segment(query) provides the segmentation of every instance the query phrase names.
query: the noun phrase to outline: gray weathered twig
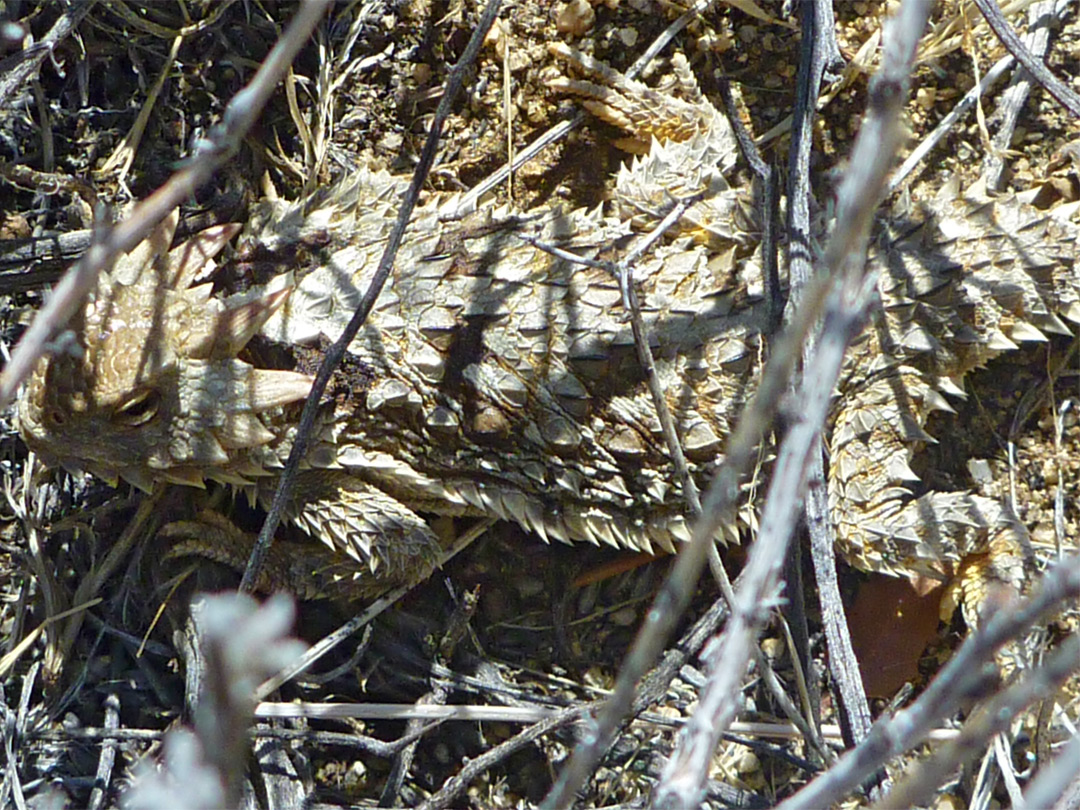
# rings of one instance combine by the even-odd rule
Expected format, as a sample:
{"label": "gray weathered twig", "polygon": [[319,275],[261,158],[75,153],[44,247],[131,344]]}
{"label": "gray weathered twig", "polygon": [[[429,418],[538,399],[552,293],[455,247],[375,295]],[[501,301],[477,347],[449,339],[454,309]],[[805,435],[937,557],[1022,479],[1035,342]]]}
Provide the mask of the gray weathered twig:
{"label": "gray weathered twig", "polygon": [[[813,127],[825,65],[821,29],[832,31],[836,24],[830,10],[815,4],[803,4],[803,28],[814,33],[804,37],[799,72],[798,92],[793,118],[789,168],[788,240],[790,257],[791,305],[798,305],[802,289],[812,274],[810,204],[812,197],[810,162],[813,146]],[[817,452],[811,461],[808,496],[805,500],[805,516],[829,653],[829,667],[840,696],[841,706],[855,742],[865,736],[871,722],[869,707],[863,688],[843,611],[835,569],[835,534],[828,514],[822,453]],[[812,335],[803,352],[804,368],[810,370],[814,348]],[[790,594],[796,599],[802,594]],[[794,584],[802,583],[800,576]]]}
{"label": "gray weathered twig", "polygon": [[[999,126],[993,137],[992,145],[984,157],[981,175],[990,191],[999,190],[1004,173],[1006,153],[1010,146],[1020,115],[1031,93],[1032,83],[1030,75],[1024,69],[1015,73],[1009,86],[1001,95],[995,116],[999,121]],[[1050,24],[1056,19],[1054,0],[1045,0],[1032,6],[1028,9],[1029,29],[1024,39],[1034,58],[1043,60],[1048,49],[1050,37]],[[1062,15],[1068,4],[1061,1]]]}
{"label": "gray weathered twig", "polygon": [[1018,637],[1043,617],[1058,609],[1068,600],[1080,599],[1080,560],[1074,555],[1062,560],[1042,577],[1034,594],[1008,609],[992,610],[981,625],[972,633],[915,703],[894,715],[878,721],[864,741],[845,755],[835,767],[779,806],[778,810],[809,810],[830,805],[839,801],[889,760],[921,742],[930,728],[954,712],[964,698],[975,691],[989,670],[991,675],[997,674],[993,654],[1007,642]]}
{"label": "gray weathered twig", "polygon": [[[684,546],[621,669],[613,695],[583,738],[542,806],[550,809],[569,805],[574,795],[610,743],[615,730],[632,701],[637,680],[648,670],[666,641],[675,623],[667,617],[681,614],[690,596],[686,583],[696,581],[705,562],[709,546],[725,521],[731,521],[738,501],[740,481],[756,456],[755,450],[786,389],[806,335],[821,315],[831,285],[816,279],[808,285],[804,301],[785,334],[781,337],[763,373],[760,386],[742,415],[730,439],[728,453],[704,499],[702,518],[695,524],[691,542]],[[829,267],[838,267],[865,242],[874,207],[863,202],[870,196],[877,201],[891,152],[881,144],[895,143],[896,133],[864,125],[863,132],[877,140],[863,148],[874,153],[862,167],[853,164],[849,179],[868,196],[849,195],[849,203],[855,206],[847,219],[837,218],[844,224],[830,244]],[[899,108],[904,82],[879,82],[871,101],[893,110],[892,118]],[[903,8],[914,8],[924,17],[929,13],[929,0],[908,1]],[[890,78],[897,76],[895,61],[887,58],[884,70]],[[906,78],[910,58],[903,60],[898,73]],[[876,171],[881,175],[876,185],[866,178]],[[739,671],[741,676],[749,651],[745,651]],[[747,618],[758,608],[755,604],[748,609]],[[913,54],[917,33],[909,48]]]}
{"label": "gray weathered twig", "polygon": [[[1077,734],[1048,766],[1043,767],[1029,784],[1024,794],[1024,806],[1014,806],[1015,810],[1020,810],[1050,807],[1076,807],[1080,798],[1080,734]],[[1072,790],[1073,803],[1069,806],[1067,793]]]}
{"label": "gray weathered twig", "polygon": [[1009,51],[1044,89],[1075,116],[1080,119],[1080,97],[1058,78],[1037,58],[1031,53],[1004,18],[996,2],[989,0],[974,0],[976,4],[991,28]]}
{"label": "gray weathered twig", "polygon": [[52,53],[58,44],[75,30],[82,19],[92,8],[97,0],[78,0],[71,3],[69,9],[60,16],[40,42],[35,43],[24,51],[4,60],[8,64],[15,60],[14,66],[0,77],[0,109],[9,109],[12,95],[31,77],[35,75],[46,57]]}
{"label": "gray weathered twig", "polygon": [[698,709],[680,734],[675,752],[665,767],[654,798],[655,807],[674,808],[696,805],[701,799],[710,762],[721,733],[735,717],[739,687],[759,631],[777,600],[786,548],[797,520],[812,458],[820,453],[820,436],[848,344],[862,328],[875,279],[865,277],[865,250],[872,218],[901,138],[900,114],[907,95],[911,66],[932,5],[928,0],[907,0],[886,30],[883,63],[870,88],[870,106],[853,151],[851,166],[838,192],[837,224],[825,254],[825,266],[831,280],[821,336],[797,397],[804,411],[782,442],[765,503],[759,535],[750,551],[743,586],[738,590],[732,616],[711,656],[709,680],[699,700]]}
{"label": "gray weathered twig", "polygon": [[978,755],[995,736],[1008,729],[1018,714],[1038,699],[1051,695],[1080,667],[1080,636],[1072,635],[1040,665],[1025,672],[1022,679],[997,694],[977,710],[965,723],[958,738],[940,747],[933,756],[913,765],[888,794],[872,806],[872,810],[900,810],[925,803],[937,788],[958,768]]}
{"label": "gray weathered twig", "polygon": [[143,766],[144,774],[124,799],[124,807],[141,810],[162,810],[176,806],[178,788],[183,788],[183,806],[195,810],[239,806],[244,773],[251,750],[249,731],[255,705],[254,691],[258,681],[297,657],[306,645],[287,637],[294,620],[294,608],[289,597],[275,596],[260,607],[248,596],[230,594],[205,598],[193,608],[200,643],[206,662],[206,678],[195,712],[195,732],[177,731],[166,736],[164,768],[159,772]]}

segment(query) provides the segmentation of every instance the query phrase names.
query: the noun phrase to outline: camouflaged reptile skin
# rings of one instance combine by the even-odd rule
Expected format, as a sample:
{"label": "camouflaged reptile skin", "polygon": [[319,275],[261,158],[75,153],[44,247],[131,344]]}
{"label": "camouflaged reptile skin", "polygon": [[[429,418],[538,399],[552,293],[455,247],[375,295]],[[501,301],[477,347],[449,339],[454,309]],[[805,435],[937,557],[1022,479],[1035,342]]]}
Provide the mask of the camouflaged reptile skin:
{"label": "camouflaged reptile skin", "polygon": [[[591,112],[622,128],[648,153],[620,171],[611,203],[598,210],[541,209],[520,214],[488,207],[457,218],[453,200],[434,199],[417,209],[389,282],[328,395],[288,517],[323,544],[298,555],[277,549],[264,585],[288,587],[303,596],[333,593],[359,598],[429,574],[443,546],[423,514],[491,516],[515,522],[543,539],[669,551],[689,536],[687,510],[638,364],[617,281],[605,270],[577,265],[538,249],[527,236],[594,259],[617,259],[682,196],[701,197],[664,242],[633,269],[658,371],[693,473],[703,485],[721,460],[726,436],[754,386],[766,353],[768,314],[754,249],[757,234],[745,195],[723,180],[737,156],[729,125],[699,93],[684,60],[675,58],[670,86],[653,90],[557,46],[556,57],[577,63],[589,80],[555,80],[556,90],[581,97]],[[363,169],[334,187],[299,202],[265,201],[242,230],[238,263],[259,281],[252,290],[219,298],[203,280],[238,225],[210,230],[169,251],[175,216],[103,279],[76,322],[71,350],[42,361],[18,404],[19,425],[26,442],[48,459],[145,488],[161,480],[196,486],[221,481],[265,505],[290,447],[320,341],[337,339],[374,273],[407,180]],[[944,191],[928,210],[881,227],[871,254],[880,294],[871,322],[850,351],[829,425],[829,495],[841,553],[859,569],[946,580],[972,559],[986,576],[1020,584],[1026,531],[1000,502],[964,492],[922,492],[908,462],[924,441],[927,415],[962,394],[965,374],[1019,343],[1069,333],[1080,319],[1076,209],[1036,210],[1016,198],[975,199]],[[180,548],[242,566],[250,542],[228,527],[209,520],[168,527]]]}

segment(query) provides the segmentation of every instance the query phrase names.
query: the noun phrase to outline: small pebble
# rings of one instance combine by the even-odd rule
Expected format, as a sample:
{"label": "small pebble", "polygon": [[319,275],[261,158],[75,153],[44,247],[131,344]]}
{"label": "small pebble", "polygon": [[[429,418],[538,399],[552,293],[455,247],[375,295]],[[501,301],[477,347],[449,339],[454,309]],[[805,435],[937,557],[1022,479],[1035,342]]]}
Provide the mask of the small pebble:
{"label": "small pebble", "polygon": [[786,646],[783,640],[779,638],[767,638],[761,641],[761,650],[769,661],[774,664],[781,659],[785,652]]}
{"label": "small pebble", "polygon": [[587,0],[572,0],[559,6],[556,12],[556,27],[558,32],[562,34],[568,34],[574,37],[580,37],[589,31],[595,23],[595,11]]}

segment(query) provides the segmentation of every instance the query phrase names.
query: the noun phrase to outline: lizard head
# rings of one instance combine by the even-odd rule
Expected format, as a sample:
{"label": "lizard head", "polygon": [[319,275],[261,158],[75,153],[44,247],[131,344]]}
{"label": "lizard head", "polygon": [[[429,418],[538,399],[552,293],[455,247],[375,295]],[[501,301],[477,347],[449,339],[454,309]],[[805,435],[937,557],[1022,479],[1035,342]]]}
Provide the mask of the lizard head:
{"label": "lizard head", "polygon": [[41,360],[20,395],[17,412],[18,427],[28,446],[48,461],[91,472],[113,483],[121,477],[146,490],[157,480],[202,486],[205,477],[239,484],[252,472],[251,454],[277,437],[267,424],[273,410],[306,397],[313,379],[298,373],[257,369],[237,356],[244,346],[287,297],[288,289],[224,301],[210,297],[211,284],[189,285],[198,275],[212,269],[213,257],[237,231],[235,224],[208,229],[169,251],[178,218],[175,212],[135,249],[120,258],[111,272],[101,276],[84,309],[78,313],[54,354]]}

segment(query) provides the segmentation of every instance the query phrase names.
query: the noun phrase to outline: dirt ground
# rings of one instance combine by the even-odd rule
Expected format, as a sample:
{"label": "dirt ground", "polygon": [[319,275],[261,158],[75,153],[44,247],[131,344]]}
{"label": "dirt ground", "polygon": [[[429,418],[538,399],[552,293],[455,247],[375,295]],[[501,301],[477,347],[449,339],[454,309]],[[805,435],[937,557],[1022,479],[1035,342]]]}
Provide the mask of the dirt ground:
{"label": "dirt ground", "polygon": [[[139,759],[160,754],[160,733],[188,718],[181,643],[191,593],[237,584],[236,572],[209,563],[169,562],[154,529],[203,503],[181,487],[167,491],[66,647],[59,622],[33,638],[30,631],[66,608],[137,515],[144,496],[82,477],[28,470],[26,450],[6,417],[2,439],[6,502],[0,509],[0,616],[6,657],[1,669],[8,763],[0,801],[5,806],[116,806]],[[147,5],[98,1],[0,112],[0,240],[79,233],[91,227],[95,202],[120,210],[161,186],[251,76],[295,11],[295,3],[169,0]],[[500,524],[354,639],[316,665],[329,678],[303,678],[282,688],[279,701],[411,703],[438,693],[445,702],[562,707],[604,695],[670,563],[667,559],[634,560],[613,550],[545,545],[513,526]],[[243,222],[251,206],[269,192],[296,198],[369,164],[407,175],[415,164],[449,70],[464,48],[480,10],[472,2],[407,1],[336,3],[234,159],[182,209],[181,236],[219,222]],[[1013,498],[1043,565],[1063,546],[1080,547],[1080,378],[1075,341],[1057,337],[1045,345],[1004,357],[967,380],[968,399],[927,426],[940,441],[926,449],[917,470],[930,485]],[[552,3],[521,0],[507,4],[451,116],[428,187],[433,195],[471,189],[576,106],[549,91],[550,42],[567,42],[623,71],[684,9],[652,0]],[[800,43],[799,19],[776,4],[719,3],[688,25],[644,75],[649,84],[663,78],[673,49],[686,55],[707,97],[718,99],[720,79],[730,82],[741,118],[769,163],[786,167]],[[961,618],[938,623],[940,592],[913,606],[911,590],[844,568],[842,575],[865,681],[879,711],[920,691],[963,636]],[[392,777],[394,758],[350,743],[349,734],[393,742],[407,730],[403,721],[315,720],[274,723],[293,734],[261,767],[283,754],[300,775],[311,807],[374,806]],[[940,2],[919,61],[907,114],[911,150],[1005,52],[973,6]],[[885,3],[838,3],[836,37],[850,70],[830,87],[815,130],[814,190],[823,219],[865,107],[867,81]],[[556,202],[577,206],[601,205],[626,154],[616,146],[616,130],[590,119],[492,192],[499,201],[526,210]],[[675,736],[673,723],[693,710],[701,675],[694,657],[648,714],[627,727],[582,796],[582,807],[644,802]],[[1080,197],[1079,122],[1037,87],[1006,150],[1003,192],[1043,189],[1046,206]],[[822,768],[802,740],[730,735],[714,758],[710,806],[765,807],[795,792]],[[443,807],[527,807],[541,801],[574,742],[573,728],[562,728],[495,762]],[[514,722],[446,722],[423,735],[391,803],[416,807],[473,760],[522,730]],[[945,183],[974,184],[981,172],[1005,80],[956,125],[887,203],[909,206],[931,198]],[[13,344],[70,255],[19,261],[0,247],[5,345]],[[66,7],[56,2],[0,2],[0,79],[21,50],[44,37]],[[1024,721],[1011,749],[1016,772],[1029,772],[1040,733],[1059,743],[1080,718],[1080,688],[1073,680],[1040,732],[1036,716]],[[1072,88],[1080,88],[1080,24],[1073,13],[1054,33],[1046,65]],[[836,723],[807,552],[806,595],[814,679],[823,695],[822,722]],[[1009,796],[1001,783],[979,799],[972,793],[977,774],[963,773],[938,793],[936,807],[1002,806]],[[342,605],[302,603],[297,634],[312,644],[350,617]],[[748,677],[741,720],[787,722],[760,680]],[[761,644],[794,696],[794,671],[781,628],[775,622]],[[109,724],[134,732],[120,739],[115,765],[100,785],[101,737],[88,732]],[[894,600],[904,601],[912,623],[890,635],[879,622]],[[705,614],[718,596],[704,582],[679,633]],[[210,492],[243,528],[256,529],[261,516]],[[1077,616],[1065,614],[1050,629],[1051,641],[1077,631]],[[440,643],[464,612],[468,623],[454,645]],[[724,559],[736,573],[745,553],[734,547]],[[751,174],[741,163],[729,181],[748,185]],[[264,791],[263,806],[289,806]],[[1023,32],[1026,11],[1008,17]]]}

